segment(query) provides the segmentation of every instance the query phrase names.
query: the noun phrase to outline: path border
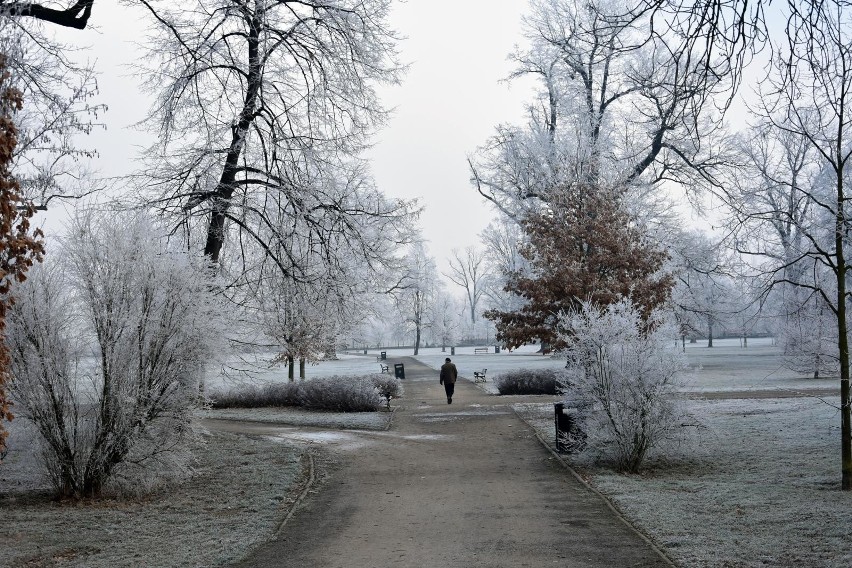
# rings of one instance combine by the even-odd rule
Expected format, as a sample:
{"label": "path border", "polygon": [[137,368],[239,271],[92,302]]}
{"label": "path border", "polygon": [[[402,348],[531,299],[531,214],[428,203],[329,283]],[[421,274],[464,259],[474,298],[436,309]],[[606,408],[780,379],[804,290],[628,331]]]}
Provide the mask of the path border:
{"label": "path border", "polygon": [[[287,512],[283,519],[279,522],[273,534],[274,537],[277,537],[288,521],[292,518],[300,504],[304,501],[310,491],[314,489],[317,484],[316,469],[314,457],[308,445],[302,454],[303,459],[307,456],[307,473],[304,480],[304,486],[295,499],[290,503],[288,503]],[[243,557],[240,561],[245,560],[251,553]],[[303,464],[303,472],[305,467]]]}
{"label": "path border", "polygon": [[564,468],[571,473],[574,478],[588,490],[598,496],[614,514],[619,520],[653,549],[663,561],[673,568],[677,568],[677,564],[657,545],[653,541],[651,538],[629,521],[607,496],[598,490],[589,483],[557,452],[552,447],[542,436],[537,429],[528,422],[511,404],[507,404],[517,418],[527,426],[527,428],[533,432],[538,440]]}

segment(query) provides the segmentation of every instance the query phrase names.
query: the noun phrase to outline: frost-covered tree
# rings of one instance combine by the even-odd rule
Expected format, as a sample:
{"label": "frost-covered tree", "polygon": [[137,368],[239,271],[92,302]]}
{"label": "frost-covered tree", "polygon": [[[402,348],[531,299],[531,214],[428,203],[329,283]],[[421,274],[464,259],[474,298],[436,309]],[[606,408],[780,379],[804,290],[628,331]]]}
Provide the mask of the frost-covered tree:
{"label": "frost-covered tree", "polygon": [[45,465],[58,494],[67,497],[98,496],[110,482],[125,479],[138,483],[181,470],[188,465],[187,443],[192,437],[191,412],[198,402],[206,365],[221,354],[221,313],[202,262],[168,246],[145,217],[89,211],[74,220],[60,252],[20,288],[19,298],[9,316],[8,342],[12,353],[12,393],[24,417],[33,423],[40,434]]}
{"label": "frost-covered tree", "polygon": [[504,216],[500,217],[489,224],[483,231],[480,237],[483,244],[489,252],[486,258],[488,265],[488,280],[485,287],[488,307],[505,310],[518,308],[522,305],[516,296],[505,291],[510,275],[522,272],[527,268],[527,261],[520,253],[520,248],[525,238],[523,233],[516,221]]}
{"label": "frost-covered tree", "polygon": [[672,294],[672,306],[681,325],[682,335],[692,332],[707,337],[707,347],[713,347],[714,336],[720,328],[725,328],[730,318],[740,309],[734,299],[739,295],[726,272],[727,268],[723,258],[721,246],[702,233],[684,233],[675,246],[671,247],[674,258],[673,272],[675,277],[675,284]]}
{"label": "frost-covered tree", "polygon": [[589,445],[612,456],[621,471],[637,472],[649,452],[682,434],[685,414],[679,406],[675,395],[679,381],[687,367],[683,354],[671,345],[671,332],[659,318],[659,314],[645,316],[626,299],[603,307],[590,302],[582,302],[576,310],[560,316],[560,331],[568,361],[566,378],[563,385],[567,399],[573,402],[580,410],[579,416]]}
{"label": "frost-covered tree", "polygon": [[456,249],[452,250],[452,256],[449,260],[450,273],[445,275],[451,282],[464,289],[467,306],[469,310],[470,323],[475,326],[479,314],[478,309],[481,300],[485,294],[488,278],[487,265],[486,261],[487,255],[484,251],[468,245],[463,252]]}
{"label": "frost-covered tree", "polygon": [[528,47],[512,55],[518,66],[513,76],[531,76],[540,80],[539,98],[529,105],[529,123],[523,127],[502,125],[471,162],[472,177],[479,193],[509,217],[516,218],[539,201],[548,201],[553,193],[573,183],[625,187],[669,181],[688,182],[709,177],[716,162],[716,149],[702,140],[714,125],[701,108],[716,86],[706,78],[702,61],[696,60],[675,35],[660,35],[660,28],[652,28],[646,7],[615,0],[533,0],[524,22]]}
{"label": "frost-covered tree", "polygon": [[430,331],[433,338],[433,343],[441,345],[442,351],[446,351],[446,347],[455,343],[458,338],[459,330],[461,327],[461,321],[460,312],[464,312],[464,306],[459,306],[457,301],[450,294],[440,294],[433,305],[433,315],[430,317],[432,324]]}
{"label": "frost-covered tree", "polygon": [[13,289],[16,284],[26,279],[27,272],[32,265],[42,259],[44,248],[39,229],[31,230],[29,224],[33,211],[21,193],[19,185],[10,169],[17,143],[17,129],[13,115],[22,106],[21,93],[10,84],[11,75],[6,68],[4,59],[0,54],[0,460],[5,453],[7,433],[3,423],[13,418],[5,388],[10,379],[10,356],[5,340],[5,329],[7,312],[14,302]]}
{"label": "frost-covered tree", "polygon": [[[842,489],[852,490],[852,404],[849,385],[848,306],[849,301],[847,252],[850,221],[848,202],[852,140],[852,15],[846,1],[833,1],[818,3],[791,1],[787,5],[786,34],[772,54],[770,74],[762,85],[757,111],[764,126],[780,133],[794,145],[802,144],[815,162],[817,175],[794,177],[788,167],[782,179],[786,199],[774,207],[740,208],[737,199],[722,193],[737,212],[737,248],[749,251],[750,271],[763,276],[766,290],[780,285],[796,287],[820,296],[836,322],[837,358],[840,371],[840,395]],[[774,223],[774,232],[763,231],[774,237],[768,246],[750,238],[755,226],[765,227]],[[777,245],[789,233],[788,242]],[[797,203],[790,208],[789,198]],[[757,177],[758,184],[767,178]]]}
{"label": "frost-covered tree", "polygon": [[587,192],[587,186],[578,184],[554,194],[545,209],[524,219],[522,227],[529,239],[519,250],[529,263],[529,270],[512,274],[505,289],[524,300],[520,308],[507,310],[491,309],[484,316],[496,322],[499,340],[510,349],[535,341],[541,341],[546,348],[562,348],[564,341],[557,330],[561,313],[576,310],[585,300],[602,307],[628,297],[646,317],[667,300],[673,283],[670,275],[660,272],[668,255],[656,247],[631,221],[620,200],[621,193],[616,189],[594,188]]}
{"label": "frost-covered tree", "polygon": [[96,155],[96,151],[84,146],[83,137],[96,128],[103,127],[101,117],[107,106],[97,101],[98,86],[93,64],[85,60],[85,51],[72,46],[56,33],[58,27],[84,29],[88,22],[93,0],[82,0],[67,8],[23,2],[0,2],[0,52],[4,55],[16,86],[21,92],[25,105],[15,118],[19,133],[19,143],[15,151],[13,167],[25,196],[39,207],[47,207],[53,199],[76,198],[96,191],[101,187],[88,174],[88,160]]}
{"label": "frost-covered tree", "polygon": [[214,263],[219,261],[226,241],[233,243],[231,253],[239,257],[246,247],[254,247],[285,274],[300,271],[293,258],[278,255],[294,224],[323,256],[338,257],[330,235],[344,231],[356,251],[364,244],[352,226],[352,218],[407,219],[410,209],[407,203],[386,200],[371,187],[364,165],[357,157],[368,143],[370,134],[386,115],[376,98],[376,85],[396,81],[400,68],[395,60],[395,38],[386,23],[389,0],[292,1],[288,0],[197,0],[178,6],[159,0],[142,0],[151,17],[152,30],[144,72],[156,101],[147,123],[157,135],[157,143],[150,149],[146,201],[178,223],[184,223],[192,239]]}
{"label": "frost-covered tree", "polygon": [[409,329],[414,331],[414,355],[418,354],[423,332],[434,324],[430,317],[435,314],[433,307],[441,292],[441,285],[436,264],[423,243],[414,243],[409,249],[406,259],[406,271],[397,288],[392,292],[398,313]]}

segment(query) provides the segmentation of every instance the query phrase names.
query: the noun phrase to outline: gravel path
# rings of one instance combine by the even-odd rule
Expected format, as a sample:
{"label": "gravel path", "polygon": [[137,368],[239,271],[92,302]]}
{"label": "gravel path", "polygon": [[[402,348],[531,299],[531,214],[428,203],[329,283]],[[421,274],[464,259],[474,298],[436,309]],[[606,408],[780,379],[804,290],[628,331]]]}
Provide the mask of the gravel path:
{"label": "gravel path", "polygon": [[236,566],[255,567],[415,567],[419,568],[556,566],[567,567],[658,567],[670,565],[653,547],[613,513],[603,500],[585,488],[538,442],[533,431],[505,405],[460,379],[452,405],[448,405],[435,371],[411,358],[392,361],[405,363],[405,396],[389,432],[342,432],[313,440],[317,443],[335,445],[342,454],[339,463],[313,493],[308,496],[272,541],[260,547]]}

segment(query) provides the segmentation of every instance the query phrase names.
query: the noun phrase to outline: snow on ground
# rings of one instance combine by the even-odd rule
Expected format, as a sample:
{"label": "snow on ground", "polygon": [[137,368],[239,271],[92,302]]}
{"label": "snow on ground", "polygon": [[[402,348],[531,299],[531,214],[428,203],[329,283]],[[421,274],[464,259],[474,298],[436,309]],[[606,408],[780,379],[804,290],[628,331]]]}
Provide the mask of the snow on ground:
{"label": "snow on ground", "polygon": [[[611,499],[618,509],[682,567],[847,567],[852,565],[852,526],[849,522],[852,505],[852,494],[840,491],[839,420],[836,409],[814,398],[788,399],[704,400],[687,402],[689,409],[706,424],[695,445],[683,445],[668,452],[665,460],[652,461],[642,475],[622,475],[605,468],[591,466],[583,456],[567,458],[591,484]],[[543,405],[517,405],[516,410],[550,443],[554,438],[553,406]]]}
{"label": "snow on ground", "polygon": [[[818,398],[689,400],[684,403],[705,425],[693,443],[680,445],[664,461],[656,460],[642,475],[621,475],[581,460],[574,462],[584,476],[683,567],[735,567],[802,566],[831,568],[852,566],[852,494],[839,492],[839,419],[836,409]],[[0,468],[0,506],[7,521],[0,526],[0,565],[28,565],[113,566],[138,558],[140,566],[226,565],[273,531],[279,508],[300,471],[299,450],[279,440],[215,433],[199,449],[199,475],[190,482],[139,500],[75,504],[55,503],[40,494],[21,490],[38,486],[32,442],[17,436],[17,445]],[[741,396],[745,390],[837,389],[837,379],[814,381],[782,369],[779,351],[767,340],[751,340],[746,350],[735,340],[718,340],[712,350],[699,343],[685,346],[694,374],[686,389],[692,393],[724,391]],[[503,371],[522,368],[561,368],[563,360],[535,354],[536,347],[501,353],[476,354],[473,347],[463,347],[450,356],[439,348],[422,349],[418,359],[436,370],[448,355],[468,379],[475,370],[488,369],[487,391],[493,388],[493,378]],[[233,418],[321,427],[382,430],[390,413],[368,413],[343,417],[292,410],[236,411]],[[307,368],[308,377],[375,373],[379,350],[345,355]],[[552,396],[545,403],[514,406],[550,443],[553,438]],[[287,381],[286,367],[265,368],[253,381]],[[413,355],[411,349],[386,349],[388,358]],[[193,529],[188,532],[171,530],[175,525]],[[837,402],[833,395],[824,397],[829,404]]]}
{"label": "snow on ground", "polygon": [[281,507],[294,496],[295,482],[302,475],[301,450],[290,444],[277,443],[234,434],[214,433],[205,436],[197,451],[197,474],[190,480],[139,499],[57,502],[40,493],[18,493],[13,478],[20,478],[20,460],[17,473],[14,462],[0,466],[0,508],[3,518],[0,528],[0,566],[112,568],[118,566],[181,567],[188,566],[226,566],[243,557],[255,546],[271,537],[281,519]]}
{"label": "snow on ground", "polygon": [[[649,536],[682,567],[846,567],[852,565],[852,494],[840,491],[840,431],[838,378],[813,381],[781,368],[780,352],[770,344],[751,341],[747,350],[728,339],[710,350],[701,345],[687,345],[687,354],[694,374],[686,389],[691,392],[726,392],[739,397],[746,391],[837,389],[838,395],[792,398],[756,398],[684,401],[688,409],[704,426],[687,442],[667,450],[664,460],[659,455],[641,475],[623,475],[590,463],[589,455],[572,456],[568,460],[593,486],[606,495],[627,518]],[[552,403],[514,405],[515,409],[552,445],[555,433]]]}
{"label": "snow on ground", "polygon": [[197,413],[200,418],[207,418],[276,424],[283,424],[302,427],[317,427],[339,429],[384,430],[389,427],[393,414],[385,411],[352,413],[308,411],[296,408],[263,408],[251,409],[235,408],[231,409],[206,410]]}

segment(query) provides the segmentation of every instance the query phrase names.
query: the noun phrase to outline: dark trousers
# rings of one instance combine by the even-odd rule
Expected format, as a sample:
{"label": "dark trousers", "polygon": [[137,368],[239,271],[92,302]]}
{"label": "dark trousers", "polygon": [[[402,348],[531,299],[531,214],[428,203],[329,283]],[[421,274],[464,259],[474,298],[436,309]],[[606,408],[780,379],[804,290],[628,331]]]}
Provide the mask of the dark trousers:
{"label": "dark trousers", "polygon": [[454,391],[454,383],[452,383],[445,381],[444,384],[445,391],[448,398],[452,398]]}

